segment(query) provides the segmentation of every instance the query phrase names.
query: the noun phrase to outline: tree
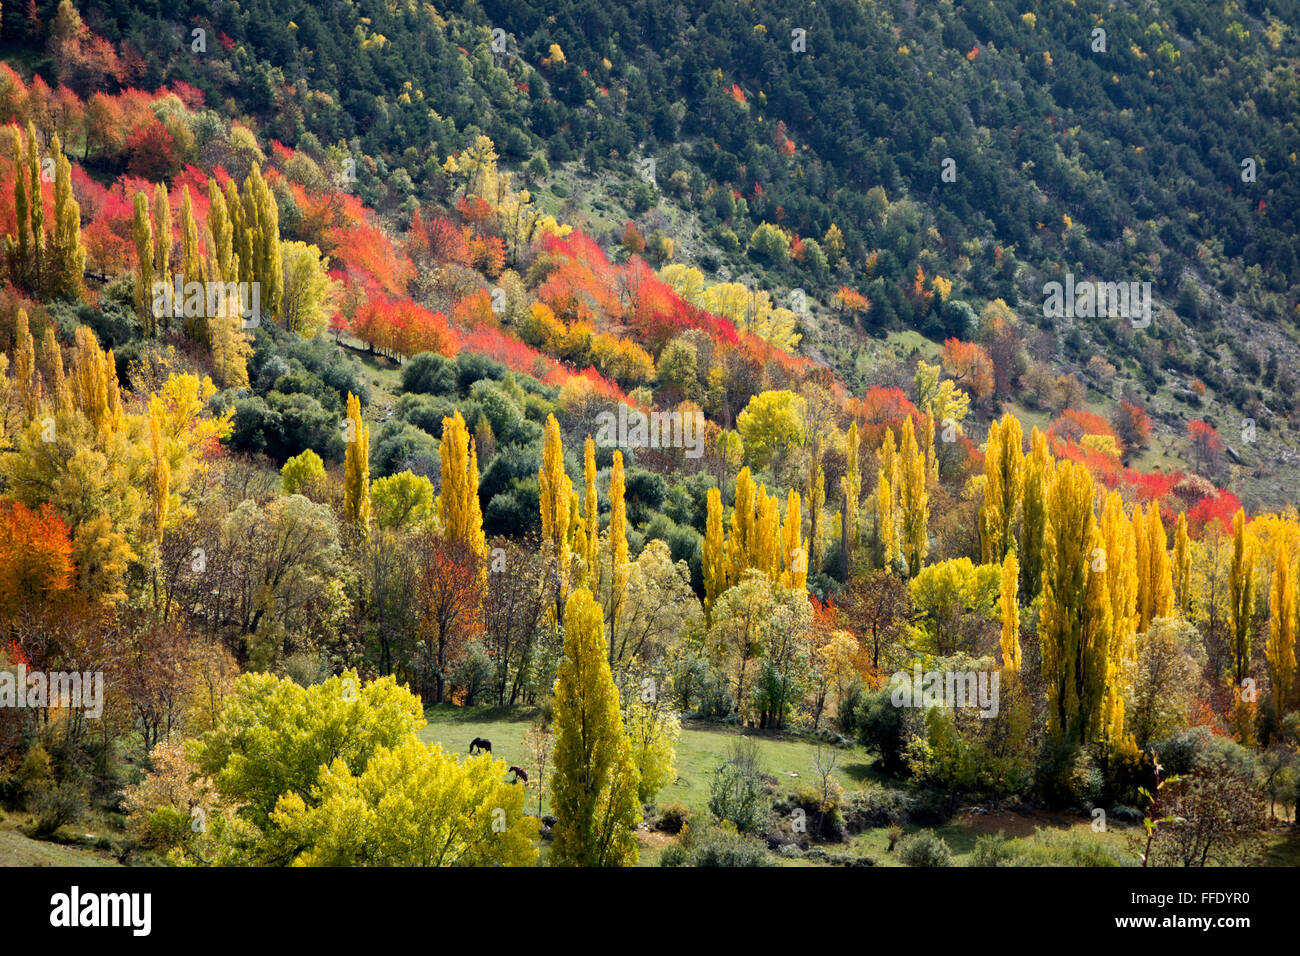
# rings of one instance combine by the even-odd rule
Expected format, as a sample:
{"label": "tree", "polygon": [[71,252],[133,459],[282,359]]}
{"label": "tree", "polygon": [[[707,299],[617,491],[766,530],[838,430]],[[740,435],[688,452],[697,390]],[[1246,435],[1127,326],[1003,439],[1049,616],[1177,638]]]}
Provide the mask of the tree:
{"label": "tree", "polygon": [[475,442],[469,434],[463,417],[458,408],[451,417],[442,420],[442,434],[439,447],[441,468],[441,490],[438,500],[438,513],[443,532],[450,540],[462,543],[481,560],[487,554],[479,494],[480,480]]}
{"label": "tree", "polygon": [[1014,552],[1008,552],[1002,566],[1000,596],[1001,638],[1001,649],[1004,670],[1019,671],[1022,658],[1019,637],[1020,610],[1018,596],[1019,566]]}
{"label": "tree", "polygon": [[311,807],[295,792],[279,800],[272,820],[300,850],[291,862],[298,866],[529,866],[538,858],[534,842],[540,825],[536,817],[525,815],[525,787],[504,782],[507,762],[483,756],[460,759],[444,753],[438,744],[426,745],[412,735],[394,747],[379,747],[359,773],[341,759],[322,769]]}
{"label": "tree", "polygon": [[572,484],[564,469],[562,438],[558,422],[553,414],[548,416],[545,426],[542,462],[538,475],[543,545],[556,563],[555,607],[557,620],[567,592],[567,576],[570,559],[569,538],[573,489]]}
{"label": "tree", "polygon": [[579,587],[566,600],[564,654],[555,683],[554,723],[556,738],[551,806],[556,818],[552,862],[561,866],[625,866],[635,864],[638,852],[634,829],[642,818],[637,795],[639,780],[622,720],[617,691],[610,671],[601,608],[589,591]]}
{"label": "tree", "polygon": [[852,565],[852,555],[859,542],[859,527],[858,516],[860,504],[862,480],[860,466],[860,442],[857,423],[853,421],[850,425],[846,438],[846,472],[841,478],[841,490],[843,498],[841,539],[842,559],[842,576],[847,579],[849,569]]}
{"label": "tree", "polygon": [[375,480],[371,488],[372,505],[377,524],[382,528],[399,529],[410,526],[418,526],[428,521],[435,514],[433,484],[426,476],[414,474],[408,470]]}
{"label": "tree", "polygon": [[904,422],[900,446],[900,497],[902,521],[901,549],[910,574],[914,576],[919,573],[924,563],[928,547],[927,529],[929,510],[929,495],[927,489],[927,472],[924,454],[917,445],[911,417]]}
{"label": "tree", "polygon": [[1015,544],[1016,536],[1017,513],[1024,491],[1022,433],[1019,421],[1009,413],[990,425],[985,455],[985,475],[984,502],[980,514],[982,551],[984,563],[1000,563]]}
{"label": "tree", "polygon": [[153,231],[148,209],[148,197],[142,192],[137,192],[133,201],[133,238],[137,256],[137,265],[135,277],[136,306],[146,337],[152,337],[155,332],[155,319],[152,306],[153,298]]}
{"label": "tree", "polygon": [[43,286],[47,296],[75,301],[81,298],[86,254],[81,235],[80,208],[73,196],[70,164],[63,152],[59,138],[56,133],[50,144],[55,163],[54,201],[53,210],[53,228],[49,243],[49,255]]}
{"label": "tree", "polygon": [[1155,622],[1138,644],[1130,698],[1127,709],[1126,723],[1139,747],[1145,748],[1153,741],[1166,739],[1188,725],[1201,685],[1205,654],[1200,636],[1194,626],[1182,620],[1162,619]]}
{"label": "tree", "polygon": [[659,791],[676,778],[675,758],[677,740],[680,734],[680,719],[665,705],[660,703],[658,695],[651,693],[634,694],[627,709],[626,728],[631,747],[632,761],[638,772],[638,798],[643,804],[652,802]]}
{"label": "tree", "polygon": [[721,491],[716,487],[710,487],[706,495],[706,531],[701,553],[704,588],[704,605],[706,620],[711,620],[712,609],[718,598],[727,588],[728,570],[722,524]]}
{"label": "tree", "polygon": [[481,625],[482,580],[485,572],[480,557],[462,540],[442,536],[430,529],[418,538],[413,600],[418,612],[416,659],[422,674],[427,696],[432,696],[434,702],[444,702],[451,669],[463,654]]}
{"label": "tree", "polygon": [[339,286],[328,274],[328,260],[322,257],[318,247],[295,241],[281,243],[283,289],[281,319],[286,329],[293,331],[305,338],[311,338],[325,329],[335,309]]}
{"label": "tree", "polygon": [[1042,675],[1047,686],[1048,730],[1054,738],[1083,743],[1091,739],[1096,728],[1107,675],[1110,629],[1110,604],[1106,590],[1106,576],[1094,562],[1105,553],[1093,510],[1093,479],[1085,467],[1069,460],[1058,464],[1046,497],[1047,518],[1043,562],[1043,598],[1039,621]]}
{"label": "tree", "polygon": [[1101,554],[1093,556],[1092,571],[1103,563],[1106,585],[1106,599],[1109,604],[1111,633],[1106,666],[1106,691],[1103,699],[1101,721],[1101,736],[1112,745],[1123,740],[1125,713],[1125,691],[1136,655],[1136,636],[1139,620],[1139,563],[1141,556],[1138,537],[1141,532],[1140,510],[1135,510],[1133,522],[1126,517],[1122,499],[1118,492],[1110,492],[1104,502],[1100,522]]}
{"label": "tree", "polygon": [[1251,625],[1255,602],[1254,547],[1253,542],[1248,540],[1243,509],[1238,509],[1233,518],[1233,551],[1229,577],[1228,599],[1229,605],[1229,619],[1234,667],[1234,681],[1238,686],[1248,676],[1251,658]]}
{"label": "tree", "polygon": [[362,419],[359,399],[349,391],[345,427],[346,447],[344,477],[344,514],[346,521],[363,535],[368,535],[371,512],[369,478],[369,427]]}
{"label": "tree", "polygon": [[1020,545],[1021,575],[1021,598],[1030,603],[1040,592],[1042,585],[1041,575],[1046,524],[1046,492],[1054,473],[1053,462],[1047,451],[1046,436],[1035,426],[1031,434],[1031,450],[1025,455],[1023,471],[1024,476],[1021,507],[1022,519],[1022,533]]}
{"label": "tree", "polygon": [[302,453],[287,460],[281,470],[281,486],[285,494],[297,494],[321,488],[326,478],[326,474],[323,463],[319,455],[311,449],[306,449]]}
{"label": "tree", "polygon": [[853,579],[841,598],[840,610],[848,624],[860,638],[867,643],[873,669],[879,670],[890,654],[900,634],[911,619],[912,607],[909,587],[890,571],[877,569]]}
{"label": "tree", "polygon": [[1175,605],[1180,616],[1187,618],[1190,611],[1191,585],[1191,546],[1186,516],[1185,512],[1180,511],[1177,520],[1172,570],[1174,587]]}
{"label": "tree", "polygon": [[1170,617],[1173,612],[1173,587],[1171,566],[1167,550],[1167,540],[1158,505],[1154,501],[1148,505],[1144,516],[1140,508],[1134,508],[1133,525],[1137,541],[1137,555],[1138,613],[1138,633],[1145,633],[1154,617]]}
{"label": "tree", "polygon": [[622,454],[616,450],[613,454],[610,482],[610,519],[608,533],[611,571],[609,601],[610,664],[614,664],[614,636],[622,614],[629,573],[629,558],[625,496],[625,481]]}
{"label": "tree", "polygon": [[773,461],[780,467],[790,449],[804,442],[806,403],[802,397],[788,390],[763,391],[752,397],[737,418],[736,425],[744,444],[749,461],[761,469]]}
{"label": "tree", "polygon": [[308,808],[319,805],[321,770],[339,763],[360,775],[380,748],[395,748],[407,740],[424,724],[420,700],[389,676],[363,685],[355,672],[349,671],[308,688],[270,674],[242,674],[223,708],[218,726],[192,744],[192,758],[200,773],[211,778],[215,789],[255,831],[254,839],[229,848],[227,862],[276,866],[288,865],[296,855],[297,845],[284,834],[275,812],[283,797],[293,794]]}
{"label": "tree", "polygon": [[1280,545],[1275,559],[1269,597],[1270,617],[1266,655],[1272,684],[1275,713],[1280,720],[1294,684],[1296,668],[1295,644],[1296,640],[1296,587],[1292,582],[1289,553]]}

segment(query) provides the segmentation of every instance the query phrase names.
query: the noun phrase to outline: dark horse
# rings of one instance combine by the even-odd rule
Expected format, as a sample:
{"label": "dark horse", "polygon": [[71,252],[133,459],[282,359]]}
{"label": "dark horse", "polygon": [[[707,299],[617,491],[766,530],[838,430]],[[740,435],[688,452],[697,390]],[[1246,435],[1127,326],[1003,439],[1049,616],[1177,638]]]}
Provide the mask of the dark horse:
{"label": "dark horse", "polygon": [[492,748],[490,740],[476,737],[471,743],[469,747],[469,754],[474,754],[476,750],[490,753]]}
{"label": "dark horse", "polygon": [[523,769],[517,766],[510,766],[507,771],[515,774],[514,783],[522,783],[526,784],[528,780],[528,775]]}

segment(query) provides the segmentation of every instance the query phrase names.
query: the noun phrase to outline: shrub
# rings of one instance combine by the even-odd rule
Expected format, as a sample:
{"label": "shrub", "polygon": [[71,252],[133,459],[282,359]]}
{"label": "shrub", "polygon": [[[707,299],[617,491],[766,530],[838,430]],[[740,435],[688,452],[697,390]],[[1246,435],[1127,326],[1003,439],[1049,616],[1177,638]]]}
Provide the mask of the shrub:
{"label": "shrub", "polygon": [[718,822],[731,822],[740,833],[752,832],[765,820],[769,809],[765,789],[757,760],[757,746],[753,741],[741,740],[733,745],[726,761],[714,772],[710,786],[709,808]]}
{"label": "shrub", "polygon": [[902,839],[898,845],[898,856],[905,865],[913,867],[946,867],[952,865],[952,853],[947,843],[932,831],[924,829]]}
{"label": "shrub", "polygon": [[660,809],[656,825],[659,831],[675,835],[681,832],[688,822],[691,815],[691,809],[679,802],[675,802]]}
{"label": "shrub", "polygon": [[438,396],[456,396],[458,389],[458,367],[455,361],[436,353],[420,353],[412,358],[402,370],[402,392],[407,393],[419,393]]}

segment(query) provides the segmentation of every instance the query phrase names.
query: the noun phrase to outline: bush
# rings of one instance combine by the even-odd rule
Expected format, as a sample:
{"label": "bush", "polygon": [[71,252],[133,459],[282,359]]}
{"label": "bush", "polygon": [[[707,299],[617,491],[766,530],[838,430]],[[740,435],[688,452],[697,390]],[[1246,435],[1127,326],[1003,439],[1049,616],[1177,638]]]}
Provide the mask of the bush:
{"label": "bush", "polygon": [[52,835],[62,826],[75,822],[84,810],[86,801],[84,792],[74,784],[66,782],[57,786],[42,788],[36,791],[30,802],[31,810],[35,818],[34,827],[35,836],[44,838]]}
{"label": "bush", "polygon": [[691,809],[679,802],[675,802],[660,809],[656,823],[656,829],[662,832],[676,835],[682,831],[689,821],[691,814]]}
{"label": "bush", "polygon": [[946,867],[952,865],[952,853],[947,843],[932,831],[924,829],[902,839],[898,846],[898,856],[905,865],[913,867]]}
{"label": "bush", "polygon": [[849,794],[845,810],[845,823],[851,833],[902,823],[909,819],[916,805],[916,800],[911,794],[874,784],[870,784]]}
{"label": "bush", "polygon": [[402,371],[402,392],[407,393],[418,393],[430,395],[454,397],[458,391],[458,367],[456,362],[437,353],[420,353],[407,362]]}
{"label": "bush", "polygon": [[741,740],[733,745],[726,761],[714,772],[710,785],[709,810],[719,822],[731,822],[740,833],[752,832],[766,820],[769,807],[762,777],[757,760],[757,746],[753,741]]}
{"label": "bush", "polygon": [[763,845],[758,841],[745,837],[731,827],[713,827],[697,835],[688,829],[684,835],[682,846],[667,847],[660,858],[660,865],[668,867],[684,866],[707,867],[763,867],[772,865]]}

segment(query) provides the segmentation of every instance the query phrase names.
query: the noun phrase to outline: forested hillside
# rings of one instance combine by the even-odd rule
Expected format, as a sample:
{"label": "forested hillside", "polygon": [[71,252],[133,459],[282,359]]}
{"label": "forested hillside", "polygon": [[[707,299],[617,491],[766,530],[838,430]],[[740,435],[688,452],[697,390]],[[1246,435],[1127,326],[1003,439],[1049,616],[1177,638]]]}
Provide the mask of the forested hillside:
{"label": "forested hillside", "polygon": [[[951,863],[953,849],[932,830],[973,810],[1066,827],[1065,836],[972,836],[963,864],[1285,863],[1294,852],[1300,757],[1296,682],[1299,273],[1300,4],[1252,3],[738,3],[82,2],[32,2],[0,9],[0,800],[27,837],[57,838],[76,822],[122,862],[283,865]],[[102,678],[98,715],[65,700],[17,703],[24,672]],[[475,722],[470,758],[428,735],[448,721]],[[721,733],[735,745],[703,767]]]}

